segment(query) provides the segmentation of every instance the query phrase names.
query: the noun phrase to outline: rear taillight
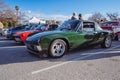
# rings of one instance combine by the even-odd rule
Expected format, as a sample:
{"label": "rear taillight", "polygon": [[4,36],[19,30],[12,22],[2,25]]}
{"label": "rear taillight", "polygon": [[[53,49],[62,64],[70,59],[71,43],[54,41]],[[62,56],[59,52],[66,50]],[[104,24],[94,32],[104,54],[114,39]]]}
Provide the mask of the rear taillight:
{"label": "rear taillight", "polygon": [[19,34],[21,32],[15,32],[15,34]]}
{"label": "rear taillight", "polygon": [[115,34],[117,31],[117,26],[113,26],[112,29]]}
{"label": "rear taillight", "polygon": [[116,27],[117,26],[112,26],[112,29],[115,29]]}
{"label": "rear taillight", "polygon": [[20,35],[23,37],[24,37],[27,35],[25,34]]}

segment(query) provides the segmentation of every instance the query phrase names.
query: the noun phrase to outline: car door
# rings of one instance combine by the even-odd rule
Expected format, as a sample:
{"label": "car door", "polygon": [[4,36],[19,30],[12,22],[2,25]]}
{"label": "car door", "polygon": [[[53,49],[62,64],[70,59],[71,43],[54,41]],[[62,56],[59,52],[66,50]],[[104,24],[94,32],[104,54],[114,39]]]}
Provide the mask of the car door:
{"label": "car door", "polygon": [[96,30],[96,26],[94,22],[90,22],[86,21],[87,22],[83,22],[83,24],[82,31],[85,32],[85,39],[86,39],[88,44],[93,44],[98,42],[99,40],[100,33],[97,31]]}
{"label": "car door", "polygon": [[105,39],[104,33],[101,27],[96,23],[95,24],[95,39],[94,39],[96,43],[98,43],[102,41],[103,41],[104,37]]}

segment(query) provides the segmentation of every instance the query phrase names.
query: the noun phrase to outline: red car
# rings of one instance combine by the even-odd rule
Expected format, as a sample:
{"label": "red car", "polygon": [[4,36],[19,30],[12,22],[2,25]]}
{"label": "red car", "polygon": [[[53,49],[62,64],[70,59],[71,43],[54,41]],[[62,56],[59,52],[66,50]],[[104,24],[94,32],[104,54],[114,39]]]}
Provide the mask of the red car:
{"label": "red car", "polygon": [[37,33],[47,31],[55,30],[58,26],[59,25],[54,24],[50,25],[46,24],[39,24],[35,30],[33,30],[21,32],[14,34],[15,41],[18,42],[22,42],[26,41],[27,37],[31,36]]}
{"label": "red car", "polygon": [[109,22],[105,22],[101,24],[101,28],[105,30],[109,30],[113,32],[114,34],[114,39],[116,40],[120,40],[120,21],[107,21]]}

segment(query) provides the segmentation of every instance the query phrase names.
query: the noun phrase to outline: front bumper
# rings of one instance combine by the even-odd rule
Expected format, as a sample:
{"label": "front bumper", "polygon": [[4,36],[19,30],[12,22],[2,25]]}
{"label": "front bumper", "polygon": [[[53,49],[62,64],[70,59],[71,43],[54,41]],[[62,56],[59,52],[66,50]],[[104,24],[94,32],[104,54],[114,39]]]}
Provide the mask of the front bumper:
{"label": "front bumper", "polygon": [[14,36],[12,34],[8,34],[7,33],[6,38],[10,39],[14,39]]}
{"label": "front bumper", "polygon": [[39,55],[47,54],[47,51],[43,50],[41,46],[39,45],[29,44],[25,44],[28,51],[29,52],[34,54]]}
{"label": "front bumper", "polygon": [[14,37],[15,41],[18,42],[22,42],[21,38],[19,37]]}
{"label": "front bumper", "polygon": [[38,51],[42,51],[42,49],[40,45],[27,44],[25,44],[27,48],[27,49],[38,52]]}

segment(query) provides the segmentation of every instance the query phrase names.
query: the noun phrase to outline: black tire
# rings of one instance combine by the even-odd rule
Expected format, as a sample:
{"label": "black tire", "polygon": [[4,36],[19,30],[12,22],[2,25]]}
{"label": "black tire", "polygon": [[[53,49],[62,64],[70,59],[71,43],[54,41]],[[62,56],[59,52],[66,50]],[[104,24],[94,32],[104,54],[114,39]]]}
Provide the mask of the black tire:
{"label": "black tire", "polygon": [[120,41],[120,34],[116,36],[115,39],[116,41]]}
{"label": "black tire", "polygon": [[101,45],[102,48],[110,48],[112,43],[112,39],[111,36],[108,35],[107,38],[106,36],[102,44]]}
{"label": "black tire", "polygon": [[65,41],[61,39],[58,39],[54,40],[51,44],[49,49],[49,53],[50,57],[56,58],[60,58],[61,57],[67,52],[67,45]]}
{"label": "black tire", "polygon": [[0,33],[0,36],[2,36],[2,33]]}

